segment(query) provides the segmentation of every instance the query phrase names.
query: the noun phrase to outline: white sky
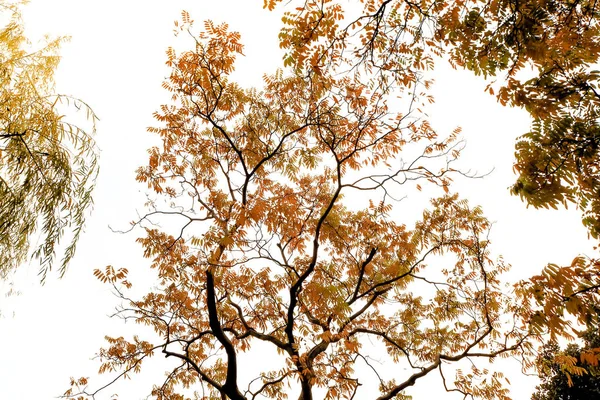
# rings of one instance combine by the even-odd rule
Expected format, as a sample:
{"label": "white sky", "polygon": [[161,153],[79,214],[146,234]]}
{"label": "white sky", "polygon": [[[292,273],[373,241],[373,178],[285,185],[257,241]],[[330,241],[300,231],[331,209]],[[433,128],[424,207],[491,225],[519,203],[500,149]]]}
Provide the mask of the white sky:
{"label": "white sky", "polygon": [[[166,98],[160,85],[169,72],[164,65],[166,48],[177,43],[172,34],[174,20],[178,19],[182,9],[188,10],[200,29],[202,20],[227,21],[232,28],[241,32],[246,56],[238,64],[237,78],[246,86],[260,84],[262,74],[273,72],[280,60],[276,37],[279,27],[277,15],[262,10],[262,0],[137,1],[133,0],[32,0],[24,12],[29,36],[38,39],[44,34],[73,36],[62,49],[63,60],[56,76],[58,92],[82,98],[92,106],[100,118],[97,139],[101,152],[100,174],[95,195],[95,207],[66,277],[61,280],[51,274],[45,287],[40,287],[35,264],[23,266],[10,283],[4,283],[0,293],[6,293],[11,283],[22,295],[0,298],[0,400],[40,400],[54,398],[66,390],[69,376],[94,376],[100,363],[90,359],[104,341],[104,334],[121,335],[133,329],[107,317],[117,304],[116,298],[92,276],[92,270],[109,265],[129,268],[132,281],[147,278],[149,262],[141,257],[141,248],[133,242],[140,232],[122,235],[111,232],[109,226],[124,230],[143,208],[145,186],[135,183],[135,168],[146,163],[146,150],[157,140],[146,132],[146,127],[154,124],[151,115]],[[513,277],[523,278],[538,272],[547,262],[568,263],[578,253],[592,251],[577,212],[527,210],[524,204],[508,194],[507,188],[513,183],[512,162],[514,138],[528,129],[528,119],[524,112],[503,108],[490,96],[483,93],[484,83],[467,72],[451,70],[443,64],[437,72],[434,93],[437,103],[429,110],[435,128],[444,134],[461,125],[467,144],[460,166],[481,172],[494,171],[490,176],[479,180],[459,180],[453,188],[473,204],[481,204],[489,220],[496,221],[492,233],[493,249],[513,265]],[[152,378],[144,376],[114,387],[125,400],[145,398]],[[536,383],[514,370],[507,372],[515,399],[528,399]],[[440,398],[461,398],[444,392],[438,379],[420,380],[410,392],[418,400],[440,392]],[[157,356],[156,364],[160,366],[165,360]],[[104,377],[91,382],[106,382]],[[107,390],[106,397],[115,391]]]}

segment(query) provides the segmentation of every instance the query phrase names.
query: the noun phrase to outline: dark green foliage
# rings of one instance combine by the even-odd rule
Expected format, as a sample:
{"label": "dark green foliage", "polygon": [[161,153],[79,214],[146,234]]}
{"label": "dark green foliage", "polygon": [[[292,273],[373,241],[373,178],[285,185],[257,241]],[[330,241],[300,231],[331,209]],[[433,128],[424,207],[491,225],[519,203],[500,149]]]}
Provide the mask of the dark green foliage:
{"label": "dark green foliage", "polygon": [[[542,382],[532,396],[531,400],[589,400],[600,399],[600,369],[597,364],[597,357],[595,365],[589,362],[582,362],[582,353],[589,356],[583,358],[587,360],[598,356],[600,345],[600,337],[597,327],[589,329],[583,336],[584,344],[581,348],[575,344],[571,344],[562,352],[556,343],[549,343],[544,347],[539,360],[542,372]],[[557,356],[561,357],[565,356],[572,357],[571,361],[576,361],[575,367],[584,368],[581,374],[565,372],[565,366],[557,361]]]}
{"label": "dark green foliage", "polygon": [[516,148],[517,162],[514,169],[521,175],[512,189],[513,194],[518,194],[534,207],[556,208],[561,204],[566,206],[568,202],[576,203],[584,212],[583,222],[593,237],[598,238],[600,234],[600,127],[595,119],[586,120],[566,116],[561,119],[534,122],[532,131],[523,136],[517,143]]}

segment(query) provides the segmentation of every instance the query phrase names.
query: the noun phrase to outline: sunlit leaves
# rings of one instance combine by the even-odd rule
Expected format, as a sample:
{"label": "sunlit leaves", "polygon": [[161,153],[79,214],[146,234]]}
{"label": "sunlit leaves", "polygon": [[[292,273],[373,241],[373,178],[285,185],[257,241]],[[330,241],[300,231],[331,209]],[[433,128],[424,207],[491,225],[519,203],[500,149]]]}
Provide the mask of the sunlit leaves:
{"label": "sunlit leaves", "polygon": [[129,271],[125,268],[121,268],[116,270],[111,266],[107,266],[104,272],[98,269],[95,269],[93,275],[103,283],[114,283],[120,280],[125,287],[130,288],[131,284],[126,281],[125,279]]}
{"label": "sunlit leaves", "polygon": [[531,310],[538,310],[532,317],[532,329],[541,332],[547,330],[553,339],[559,336],[568,337],[574,337],[578,326],[572,326],[572,322],[565,315],[571,315],[581,325],[587,324],[597,316],[596,309],[599,300],[600,278],[600,264],[597,260],[584,257],[576,257],[570,265],[564,266],[553,264],[546,266],[540,275],[536,275],[526,283],[521,294],[525,297],[524,301],[531,305]]}

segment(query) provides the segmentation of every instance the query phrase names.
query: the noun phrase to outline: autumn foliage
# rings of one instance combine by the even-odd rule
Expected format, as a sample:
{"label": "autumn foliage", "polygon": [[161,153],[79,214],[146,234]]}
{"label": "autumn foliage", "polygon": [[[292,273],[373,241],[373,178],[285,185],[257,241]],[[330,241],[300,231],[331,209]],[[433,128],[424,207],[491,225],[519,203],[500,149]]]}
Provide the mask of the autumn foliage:
{"label": "autumn foliage", "polygon": [[[524,1],[500,0],[439,1],[408,2],[393,0],[362,0],[360,6],[347,12],[339,1],[328,0],[313,2],[293,2],[297,9],[287,12],[283,20],[285,25],[280,35],[281,45],[287,52],[286,60],[299,68],[319,68],[349,65],[379,74],[384,85],[393,80],[405,81],[425,69],[441,56],[457,67],[465,68],[492,79],[488,89],[501,103],[525,108],[534,120],[532,132],[523,135],[517,146],[517,162],[515,167],[520,176],[513,190],[535,207],[552,207],[569,202],[575,203],[585,212],[584,223],[597,238],[600,206],[598,202],[598,117],[600,98],[598,91],[599,73],[595,70],[600,54],[598,11],[595,1],[532,0]],[[265,0],[265,6],[272,10],[281,0]]]}
{"label": "autumn foliage", "polygon": [[[354,19],[336,1],[304,2],[284,16],[280,40],[286,52],[282,69],[265,76],[262,88],[244,88],[231,79],[236,58],[243,52],[240,35],[208,20],[198,36],[187,13],[177,28],[192,35],[193,49],[179,53],[167,51],[171,74],[164,86],[173,96],[155,115],[157,126],[149,131],[162,139],[162,145],[149,150],[149,163],[138,170],[138,180],[172,205],[164,210],[152,203],[150,212],[135,224],[144,227],[146,235],[139,240],[159,277],[154,289],[139,299],[129,299],[126,269],[96,270],[96,277],[113,285],[125,304],[118,314],[154,329],[154,338],[107,338],[108,346],[100,351],[101,372],[123,377],[139,370],[147,357],[157,354],[179,361],[151,391],[158,399],[268,399],[407,398],[405,390],[427,374],[440,373],[445,389],[481,399],[508,399],[507,380],[480,360],[517,356],[527,369],[535,365],[535,349],[543,335],[566,336],[573,332],[561,313],[568,312],[584,321],[588,304],[597,298],[597,261],[578,257],[571,267],[548,266],[543,275],[515,285],[504,285],[501,274],[509,267],[491,252],[487,238],[491,226],[479,209],[450,193],[453,162],[460,154],[457,132],[439,135],[431,129],[419,106],[429,101],[427,72],[439,56],[447,56],[452,63],[490,77],[508,70],[508,79],[499,83],[498,96],[502,103],[525,106],[538,120],[559,114],[568,102],[555,106],[516,77],[529,62],[544,72],[554,54],[572,37],[573,24],[581,28],[574,50],[594,40],[584,29],[597,29],[585,14],[574,23],[557,1],[549,18],[535,14],[551,2],[530,2],[520,10],[512,2],[404,2],[364,0]],[[408,189],[424,189],[436,196],[413,223],[398,222],[406,211],[399,201]],[[273,363],[262,371],[242,365],[243,352],[252,352],[259,342],[273,350]],[[591,54],[575,55],[554,60],[575,69],[589,65]],[[66,397],[93,396],[85,381],[74,380]],[[385,362],[375,365],[368,360],[375,344],[384,347]],[[545,34],[547,21],[560,22],[554,33]],[[169,219],[171,228],[160,229],[150,222]],[[524,156],[516,162],[519,172],[532,163]],[[536,146],[525,137],[518,147]],[[538,123],[539,131],[546,135],[545,125]]]}
{"label": "autumn foliage", "polygon": [[[597,66],[600,55],[598,7],[594,1],[531,0],[525,1],[490,0],[417,2],[364,0],[359,7],[345,10],[340,2],[331,0],[318,2],[294,2],[295,9],[285,14],[280,43],[297,68],[351,70],[359,79],[366,74],[376,75],[378,90],[389,87],[391,82],[424,81],[432,64],[446,58],[454,67],[468,69],[489,79],[488,90],[501,104],[525,108],[532,117],[531,131],[521,136],[516,143],[515,171],[520,176],[510,190],[535,208],[553,208],[575,204],[582,212],[582,220],[592,238],[598,239],[600,219],[599,143],[598,124],[599,103]],[[530,282],[523,282],[525,290],[536,293],[531,307],[541,307],[533,325],[536,330],[549,330],[554,335],[573,336],[570,324],[562,317],[571,314],[581,323],[596,316],[590,311],[599,300],[600,265],[595,257],[577,256],[569,266],[549,265]],[[264,6],[273,10],[281,0],[266,0]]]}

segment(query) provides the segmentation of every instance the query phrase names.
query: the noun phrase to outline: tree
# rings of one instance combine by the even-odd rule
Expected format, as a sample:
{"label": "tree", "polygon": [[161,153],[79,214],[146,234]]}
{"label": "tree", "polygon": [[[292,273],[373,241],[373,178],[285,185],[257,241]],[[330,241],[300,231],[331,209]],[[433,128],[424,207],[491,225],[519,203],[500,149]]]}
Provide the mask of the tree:
{"label": "tree", "polygon": [[[529,292],[503,287],[500,275],[510,267],[491,255],[487,238],[490,227],[481,210],[448,193],[453,162],[461,151],[455,132],[442,139],[432,130],[418,107],[427,96],[416,96],[419,78],[386,83],[375,74],[359,77],[316,66],[301,68],[285,59],[285,68],[264,77],[264,88],[244,89],[230,79],[236,56],[242,52],[240,35],[208,20],[201,35],[191,35],[191,19],[185,12],[180,27],[194,38],[194,49],[178,54],[172,48],[167,52],[171,75],[164,85],[173,99],[154,115],[161,126],[149,129],[162,138],[162,146],[149,149],[149,164],[138,170],[138,181],[145,182],[158,198],[150,202],[151,211],[135,224],[145,227],[146,236],[138,239],[157,274],[156,286],[138,300],[128,297],[127,268],[95,270],[96,277],[112,286],[124,304],[116,314],[154,329],[153,337],[107,337],[108,346],[100,350],[100,372],[114,374],[112,381],[139,371],[147,358],[158,353],[177,362],[173,367],[165,362],[166,378],[154,386],[151,394],[158,399],[184,399],[187,395],[205,399],[285,399],[292,393],[300,399],[327,398],[409,398],[404,391],[428,374],[439,373],[447,390],[482,399],[509,399],[502,373],[484,368],[478,360],[512,356],[533,360],[533,334],[528,327],[534,311],[522,305]],[[422,189],[441,192],[412,227],[396,222],[401,215],[399,200],[408,188]],[[266,369],[244,368],[240,356],[260,343],[272,349],[274,357]],[[101,389],[88,389],[88,378],[73,379],[65,398],[93,398]],[[383,346],[387,359],[381,366],[370,362],[371,342]],[[402,114],[389,97],[399,91],[406,95]],[[361,392],[366,369],[376,384]],[[161,208],[163,198],[171,207]],[[164,221],[170,229],[157,228]]]}
{"label": "tree", "polygon": [[[279,45],[286,51],[281,71],[265,76],[263,89],[245,89],[230,80],[236,55],[242,52],[239,35],[208,21],[193,50],[179,54],[167,52],[172,73],[165,85],[173,100],[154,115],[162,125],[150,130],[162,138],[162,146],[150,150],[149,164],[138,171],[138,179],[171,204],[166,210],[150,200],[151,211],[137,223],[147,230],[140,242],[158,274],[157,286],[139,300],[129,299],[126,268],[97,270],[96,277],[112,285],[125,304],[117,314],[155,329],[155,339],[107,337],[108,347],[100,351],[102,373],[115,373],[117,379],[139,371],[146,358],[158,352],[179,362],[151,392],[156,398],[182,398],[194,386],[197,398],[283,398],[296,393],[300,399],[374,397],[381,399],[406,398],[405,389],[437,370],[446,389],[475,398],[509,398],[501,374],[481,367],[475,360],[518,355],[526,368],[535,366],[535,347],[547,333],[553,339],[574,335],[565,312],[584,324],[599,299],[600,265],[594,258],[577,257],[569,267],[550,265],[534,278],[504,289],[500,276],[508,267],[492,258],[486,236],[490,226],[480,210],[449,194],[436,198],[413,228],[398,222],[398,200],[408,187],[449,190],[452,165],[460,150],[454,135],[442,140],[431,128],[419,107],[428,101],[429,72],[440,57],[490,79],[505,73],[506,78],[487,87],[504,104],[524,107],[533,115],[533,129],[518,141],[516,169],[520,176],[512,191],[536,207],[552,207],[574,201],[584,212],[584,222],[593,238],[598,236],[596,75],[589,67],[598,60],[598,16],[593,1],[425,1],[363,0],[360,7],[344,9],[340,1],[324,0],[317,2],[295,2],[284,16]],[[273,348],[281,357],[254,377],[246,377],[239,356],[260,342]],[[380,369],[368,361],[369,338],[384,346],[389,359]],[[361,393],[358,368],[369,368],[379,384],[377,392]],[[65,397],[94,397],[86,377],[73,381]],[[156,228],[159,221],[182,221],[171,230]],[[391,374],[388,365],[408,367],[408,375]],[[190,32],[191,20],[184,12],[182,30]],[[459,368],[451,382],[446,378],[449,367]],[[272,10],[280,0],[266,0],[264,5]],[[525,77],[531,66],[535,78]],[[576,364],[565,371],[576,373]]]}
{"label": "tree", "polygon": [[[470,70],[491,80],[487,89],[501,104],[525,108],[532,116],[532,130],[517,139],[515,169],[519,176],[511,191],[534,207],[556,208],[574,202],[583,213],[583,223],[594,240],[600,237],[600,138],[598,125],[600,112],[599,75],[595,69],[600,57],[600,24],[598,4],[594,1],[536,0],[403,1],[399,0],[362,0],[357,7],[347,7],[337,0],[307,1],[292,2],[283,18],[284,26],[280,35],[280,45],[286,52],[285,61],[299,71],[347,71],[359,80],[365,75],[376,76],[373,90],[385,92],[391,86],[424,81],[432,64],[445,57],[453,66]],[[541,274],[522,284],[524,290],[536,295],[523,298],[532,307],[539,309],[532,322],[537,333],[548,330],[553,335],[575,336],[572,328],[563,317],[565,312],[573,314],[580,323],[585,323],[600,298],[600,263],[595,257],[577,256],[569,266],[548,265]],[[264,7],[274,9],[282,0],[264,0]]]}
{"label": "tree", "polygon": [[[597,353],[600,346],[600,338],[597,325],[589,328],[582,336],[584,340],[584,345],[580,347],[575,344],[570,344],[563,352],[555,342],[545,345],[539,360],[540,368],[543,372],[542,381],[533,395],[531,400],[586,400],[600,397],[600,371],[598,367],[598,360]],[[570,364],[575,373],[570,373],[562,366],[566,363]]]}
{"label": "tree", "polygon": [[[62,38],[47,42],[38,49],[32,49],[25,36],[18,6],[2,0],[0,4],[0,9],[9,21],[0,30],[0,247],[0,278],[5,278],[7,274],[23,262],[32,250],[32,257],[40,260],[40,274],[43,282],[53,263],[57,252],[62,254],[59,270],[62,276],[75,251],[75,246],[83,227],[86,212],[92,205],[91,193],[97,172],[96,148],[91,133],[65,120],[61,110],[67,104],[86,111],[88,119],[95,123],[96,117],[88,106],[80,100],[67,96],[53,93],[54,86],[53,75],[59,61],[58,51]],[[60,248],[65,231],[70,232],[69,244],[64,249]],[[32,249],[32,238],[42,244]]]}

